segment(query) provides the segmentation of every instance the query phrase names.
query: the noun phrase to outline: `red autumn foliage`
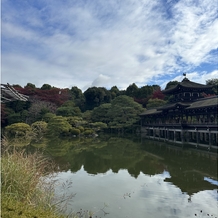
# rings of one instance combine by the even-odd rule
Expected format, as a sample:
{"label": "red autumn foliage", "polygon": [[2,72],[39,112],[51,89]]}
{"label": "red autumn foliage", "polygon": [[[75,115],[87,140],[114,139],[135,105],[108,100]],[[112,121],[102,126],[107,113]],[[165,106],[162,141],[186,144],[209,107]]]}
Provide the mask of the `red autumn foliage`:
{"label": "red autumn foliage", "polygon": [[164,95],[160,89],[158,89],[154,91],[151,98],[153,99],[157,99],[155,98],[163,100],[165,96]]}
{"label": "red autumn foliage", "polygon": [[40,100],[43,101],[50,102],[55,104],[58,106],[62,105],[64,102],[70,99],[69,89],[52,88],[49,90],[43,90],[39,88],[26,87],[24,88],[16,86],[14,88],[20,93],[29,96],[31,99],[31,97],[35,97]]}

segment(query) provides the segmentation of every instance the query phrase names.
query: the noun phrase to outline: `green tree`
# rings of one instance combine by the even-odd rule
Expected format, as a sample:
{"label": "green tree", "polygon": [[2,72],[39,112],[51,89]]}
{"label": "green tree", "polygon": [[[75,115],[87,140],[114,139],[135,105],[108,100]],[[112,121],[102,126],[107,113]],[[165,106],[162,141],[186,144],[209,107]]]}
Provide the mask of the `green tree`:
{"label": "green tree", "polygon": [[168,82],[165,88],[165,90],[173,87],[174,86],[175,86],[180,83],[177,81],[171,81],[169,82]]}
{"label": "green tree", "polygon": [[136,84],[134,83],[130,85],[129,84],[129,88],[128,86],[126,90],[126,95],[132,97],[133,97],[137,96],[138,88]]}
{"label": "green tree", "polygon": [[42,118],[42,120],[48,123],[52,118],[56,116],[54,113],[49,113],[51,112],[44,114]]}
{"label": "green tree", "polygon": [[47,84],[43,84],[41,88],[41,90],[50,90],[52,88],[51,85]]}
{"label": "green tree", "polygon": [[47,125],[49,125],[44,121],[38,121],[34,122],[31,126],[31,128],[36,137],[42,138],[41,137],[46,133],[47,129]]}
{"label": "green tree", "polygon": [[102,129],[106,129],[107,128],[107,124],[102,122],[96,122],[91,124],[93,130],[94,129],[96,131],[100,131]]}
{"label": "green tree", "polygon": [[75,104],[75,106],[78,106],[82,112],[83,110],[84,112],[85,102],[85,97],[83,93],[82,94],[82,90],[75,86],[73,86],[70,91],[72,99]]}
{"label": "green tree", "polygon": [[108,117],[110,121],[109,123],[109,127],[114,128],[120,129],[128,127],[132,127],[131,126],[139,121],[139,116],[138,116],[143,110],[142,106],[134,101],[133,98],[129,97],[130,96],[121,95],[116,98],[111,102],[111,106],[108,112]]}
{"label": "green tree", "polygon": [[15,123],[10,125],[6,127],[5,126],[6,135],[10,137],[21,137],[25,138],[30,136],[32,132],[32,130],[30,126],[28,124],[24,123]]}
{"label": "green tree", "polygon": [[70,133],[70,129],[71,131],[72,127],[68,122],[66,117],[59,116],[55,116],[53,117],[52,117],[48,123],[48,133],[51,135],[69,135]]}
{"label": "green tree", "polygon": [[114,98],[119,96],[120,94],[120,92],[118,88],[116,87],[118,86],[113,86],[110,90],[111,95],[111,99],[115,99]]}
{"label": "green tree", "polygon": [[25,85],[24,88],[28,88],[35,89],[37,87],[35,85],[31,83],[27,83],[26,87]]}
{"label": "green tree", "polygon": [[68,107],[62,106],[60,107],[56,110],[56,114],[62,116],[68,117],[69,116],[81,116],[81,111],[79,107]]}
{"label": "green tree", "polygon": [[100,122],[107,123],[108,125],[109,119],[107,115],[108,112],[111,106],[111,103],[107,103],[100,105],[100,106],[93,109],[91,114],[91,118],[93,122]]}
{"label": "green tree", "polygon": [[217,96],[218,92],[218,79],[214,78],[215,79],[210,79],[206,80],[206,85],[212,85],[213,86],[213,90],[214,94],[216,94]]}
{"label": "green tree", "polygon": [[104,103],[110,103],[111,99],[111,93],[106,89],[102,87],[90,87],[92,88],[88,88],[84,93],[84,94],[86,101],[86,107],[85,105],[86,110],[92,110],[94,108],[99,106]]}
{"label": "green tree", "polygon": [[147,104],[146,107],[148,109],[155,108],[166,104],[168,102],[161,99],[156,98],[154,99],[149,99]]}

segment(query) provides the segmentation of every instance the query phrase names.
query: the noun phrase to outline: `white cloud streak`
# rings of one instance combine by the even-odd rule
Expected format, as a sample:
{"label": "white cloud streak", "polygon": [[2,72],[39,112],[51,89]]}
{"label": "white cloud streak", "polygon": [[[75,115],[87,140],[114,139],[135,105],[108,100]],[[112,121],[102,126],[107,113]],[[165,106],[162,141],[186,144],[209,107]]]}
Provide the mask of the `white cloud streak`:
{"label": "white cloud streak", "polygon": [[210,78],[216,70],[200,72],[194,69],[205,63],[214,64],[216,56],[211,52],[217,49],[218,41],[218,31],[217,8],[214,1],[198,1],[182,0],[177,3],[164,3],[160,1],[136,0],[120,1],[112,0],[105,3],[100,2],[67,1],[63,3],[50,1],[24,4],[20,5],[12,5],[3,0],[2,8],[2,81],[14,84],[25,85],[28,81],[40,86],[45,83],[60,87],[66,87],[77,86],[83,90],[90,86],[101,86],[109,88],[115,84],[122,89],[133,83],[140,85],[145,85],[150,82],[155,83],[162,80],[160,84],[170,80],[183,72],[194,72],[198,75],[203,73],[205,80]]}

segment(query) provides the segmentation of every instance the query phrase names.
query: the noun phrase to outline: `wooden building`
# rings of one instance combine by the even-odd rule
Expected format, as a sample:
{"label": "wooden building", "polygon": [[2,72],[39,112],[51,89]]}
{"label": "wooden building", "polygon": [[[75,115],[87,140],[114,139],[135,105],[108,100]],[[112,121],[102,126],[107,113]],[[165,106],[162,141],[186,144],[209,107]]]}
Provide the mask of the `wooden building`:
{"label": "wooden building", "polygon": [[8,84],[1,84],[1,103],[4,103],[12,101],[18,101],[16,100],[23,101],[28,101],[29,97],[20,93],[14,89],[11,85],[7,83]]}
{"label": "wooden building", "polygon": [[191,81],[185,78],[180,83],[168,89],[162,91],[163,94],[170,95],[170,103],[160,107],[148,110],[141,114],[140,113],[141,121],[141,131],[146,137],[183,144],[192,144],[196,146],[204,146],[204,147],[218,149],[218,119],[217,115],[218,105],[218,96],[204,97],[205,92],[210,92],[214,86],[199,84]]}

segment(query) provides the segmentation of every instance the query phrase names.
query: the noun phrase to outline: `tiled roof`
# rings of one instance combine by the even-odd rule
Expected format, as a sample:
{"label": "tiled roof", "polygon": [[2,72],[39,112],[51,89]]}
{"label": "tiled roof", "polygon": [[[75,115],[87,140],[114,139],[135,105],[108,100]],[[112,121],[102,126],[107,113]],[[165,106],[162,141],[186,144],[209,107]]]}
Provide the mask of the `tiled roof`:
{"label": "tiled roof", "polygon": [[157,109],[150,109],[148,110],[147,110],[144,112],[140,114],[140,116],[154,114],[159,114],[163,112],[161,111],[157,111]]}
{"label": "tiled roof", "polygon": [[159,114],[163,112],[163,110],[167,110],[175,108],[175,110],[177,106],[181,106],[185,107],[185,110],[187,110],[201,108],[205,108],[213,106],[218,106],[218,96],[213,96],[215,97],[203,98],[194,102],[179,102],[171,104],[169,104],[153,109],[148,110],[139,115],[141,116],[148,115],[152,115]]}
{"label": "tiled roof", "polygon": [[21,94],[12,87],[11,85],[7,84],[1,84],[1,103],[5,103],[6,102],[19,100],[22,101],[28,101],[28,96]]}
{"label": "tiled roof", "polygon": [[214,106],[218,106],[218,98],[216,95],[215,97],[209,98],[204,98],[201,100],[194,102],[188,107],[187,106],[186,110],[191,109],[202,108]]}
{"label": "tiled roof", "polygon": [[179,89],[180,88],[188,88],[206,90],[211,89],[214,87],[211,85],[207,85],[196,83],[191,81],[186,78],[182,80],[183,81],[174,86],[168,89],[162,91],[163,94],[169,94],[175,92],[175,90]]}

